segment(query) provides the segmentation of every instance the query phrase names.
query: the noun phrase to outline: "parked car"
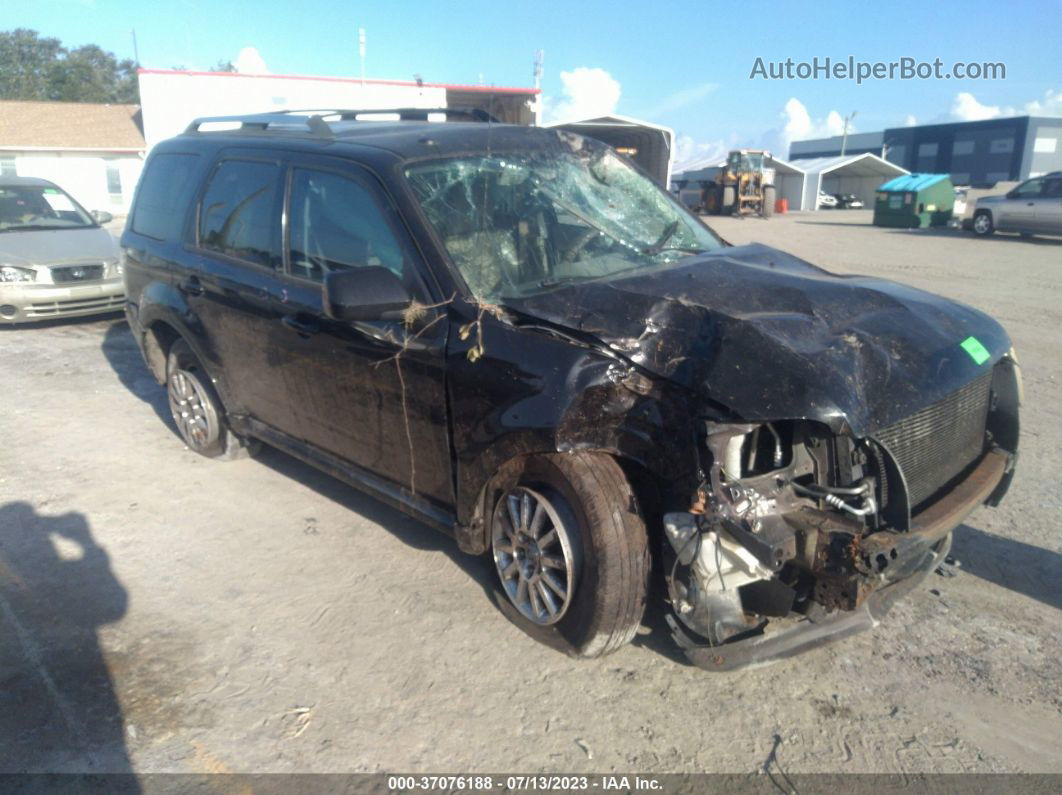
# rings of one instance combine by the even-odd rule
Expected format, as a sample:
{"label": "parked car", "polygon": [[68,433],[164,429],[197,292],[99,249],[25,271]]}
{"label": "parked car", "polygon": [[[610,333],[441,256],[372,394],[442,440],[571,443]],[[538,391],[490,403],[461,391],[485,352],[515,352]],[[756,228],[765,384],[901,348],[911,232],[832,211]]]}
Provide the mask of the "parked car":
{"label": "parked car", "polygon": [[[603,143],[559,130],[493,124],[356,121],[356,110],[310,116],[271,114],[227,121],[239,128],[206,133],[203,121],[151,150],[123,239],[129,322],[150,371],[167,389],[172,418],[189,449],[224,459],[252,453],[260,440],[278,447],[453,535],[462,551],[491,555],[507,611],[530,632],[586,658],[612,652],[632,638],[649,598],[666,600],[675,640],[696,664],[715,671],[764,662],[870,627],[948,553],[952,530],[978,505],[999,503],[1013,476],[1018,437],[1019,371],[1007,334],[978,310],[889,281],[833,274],[763,245],[731,246]],[[667,594],[650,590],[650,566],[658,565]]]}
{"label": "parked car", "polygon": [[125,304],[118,246],[112,235],[99,224],[111,221],[110,213],[101,212],[89,213],[67,193],[51,182],[39,178],[0,176],[0,325],[58,317],[77,316],[120,311]]}
{"label": "parked car", "polygon": [[866,205],[856,195],[851,193],[845,194],[838,193],[832,195],[836,202],[836,208],[841,209],[862,209]]}
{"label": "parked car", "polygon": [[1004,195],[979,197],[976,201],[971,229],[979,236],[989,236],[996,230],[1029,234],[1062,235],[1062,172],[1053,172],[1046,175],[1026,180]]}
{"label": "parked car", "polygon": [[836,209],[838,206],[838,201],[835,196],[824,191],[820,191],[818,197],[818,207],[821,208]]}

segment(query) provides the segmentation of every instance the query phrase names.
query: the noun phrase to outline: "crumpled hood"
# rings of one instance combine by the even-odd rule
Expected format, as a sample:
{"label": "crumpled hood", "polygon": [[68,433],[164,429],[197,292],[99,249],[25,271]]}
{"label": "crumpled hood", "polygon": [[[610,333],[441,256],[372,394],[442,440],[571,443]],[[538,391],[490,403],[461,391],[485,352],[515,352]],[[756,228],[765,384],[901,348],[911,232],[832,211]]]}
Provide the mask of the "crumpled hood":
{"label": "crumpled hood", "polygon": [[21,230],[0,232],[0,263],[23,266],[60,264],[69,262],[104,261],[118,258],[119,250],[116,241],[108,230],[98,227],[52,230]]}
{"label": "crumpled hood", "polygon": [[[646,370],[690,388],[748,420],[805,418],[823,421],[839,432],[846,424],[856,436],[866,436],[951,393],[987,370],[1011,347],[1002,326],[980,311],[907,286],[876,278],[834,275],[786,253],[761,245],[748,245],[692,257],[671,268],[620,278],[575,284],[540,295],[505,302],[513,309],[594,337]],[[980,365],[960,344],[973,335],[992,356]]]}

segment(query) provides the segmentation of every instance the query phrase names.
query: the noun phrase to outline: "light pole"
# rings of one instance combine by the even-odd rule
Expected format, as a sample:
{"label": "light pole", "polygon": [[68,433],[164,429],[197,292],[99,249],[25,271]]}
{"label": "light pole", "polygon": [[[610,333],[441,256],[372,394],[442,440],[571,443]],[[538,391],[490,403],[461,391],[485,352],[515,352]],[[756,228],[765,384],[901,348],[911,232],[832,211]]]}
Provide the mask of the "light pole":
{"label": "light pole", "polygon": [[849,125],[851,121],[855,118],[857,112],[853,111],[852,113],[844,118],[844,122],[842,142],[840,155],[843,157],[846,152],[846,148]]}

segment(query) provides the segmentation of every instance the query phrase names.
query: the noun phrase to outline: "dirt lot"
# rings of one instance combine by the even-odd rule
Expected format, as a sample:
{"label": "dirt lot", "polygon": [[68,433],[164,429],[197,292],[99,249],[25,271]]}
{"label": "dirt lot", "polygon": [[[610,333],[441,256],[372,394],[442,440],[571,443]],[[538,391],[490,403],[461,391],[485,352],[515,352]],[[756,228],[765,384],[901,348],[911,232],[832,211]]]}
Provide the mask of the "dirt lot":
{"label": "dirt lot", "polygon": [[758,771],[773,757],[787,772],[1062,771],[1062,498],[1056,481],[1062,469],[1062,240],[976,239],[962,233],[873,229],[865,211],[780,216],[770,221],[721,219],[715,227],[733,243],[762,240],[832,269],[891,277],[971,303],[995,315],[1009,329],[1024,366],[1026,401],[1019,476],[1002,508],[977,510],[955,536],[959,575],[933,575],[895,609],[877,630],[772,667],[724,676],[684,665],[653,613],[634,644],[600,661],[578,662],[537,644],[507,622],[490,597],[493,576],[486,561],[462,556],[448,539],[276,451],[235,463],[208,462],[183,448],[168,419],[163,390],[150,379],[123,321],[112,319],[0,330],[0,376],[5,387],[0,429],[0,770],[279,771]]}

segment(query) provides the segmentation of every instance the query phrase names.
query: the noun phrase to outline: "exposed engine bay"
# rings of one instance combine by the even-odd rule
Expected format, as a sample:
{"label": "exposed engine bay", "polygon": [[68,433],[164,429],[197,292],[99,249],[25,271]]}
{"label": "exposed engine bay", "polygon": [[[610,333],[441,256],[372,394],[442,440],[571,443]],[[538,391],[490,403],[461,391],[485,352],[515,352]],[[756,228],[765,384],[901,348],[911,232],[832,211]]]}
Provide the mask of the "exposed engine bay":
{"label": "exposed engine bay", "polygon": [[[968,496],[982,479],[977,473],[997,465],[1002,472],[1013,457],[996,443],[1011,440],[1003,404],[1017,401],[1002,373],[993,388],[990,374],[972,383],[961,392],[905,421],[906,447],[884,443],[891,429],[864,440],[833,433],[825,425],[803,421],[760,423],[704,423],[705,463],[702,482],[687,511],[665,513],[665,569],[672,613],[668,620],[677,641],[699,665],[705,658],[729,666],[728,655],[713,654],[697,658],[690,650],[719,650],[753,639],[762,646],[766,636],[797,623],[822,623],[867,606],[866,619],[876,619],[867,601],[876,593],[933,569],[950,547],[950,531],[956,522],[949,513],[925,528],[912,518],[940,497],[938,514],[963,482]],[[924,429],[919,442],[906,427],[913,424]],[[734,668],[755,663],[756,659],[742,659]]]}

